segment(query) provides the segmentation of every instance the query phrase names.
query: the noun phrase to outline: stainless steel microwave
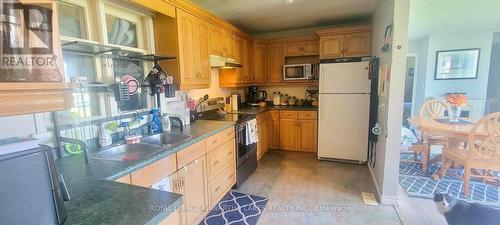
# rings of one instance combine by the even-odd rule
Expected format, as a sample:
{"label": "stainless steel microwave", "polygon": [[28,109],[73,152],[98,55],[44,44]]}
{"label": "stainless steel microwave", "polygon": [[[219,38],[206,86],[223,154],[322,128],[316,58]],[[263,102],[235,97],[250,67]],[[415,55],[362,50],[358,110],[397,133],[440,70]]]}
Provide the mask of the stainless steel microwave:
{"label": "stainless steel microwave", "polygon": [[311,64],[291,64],[289,65],[284,65],[283,68],[283,80],[305,80],[312,79],[313,77],[313,65]]}

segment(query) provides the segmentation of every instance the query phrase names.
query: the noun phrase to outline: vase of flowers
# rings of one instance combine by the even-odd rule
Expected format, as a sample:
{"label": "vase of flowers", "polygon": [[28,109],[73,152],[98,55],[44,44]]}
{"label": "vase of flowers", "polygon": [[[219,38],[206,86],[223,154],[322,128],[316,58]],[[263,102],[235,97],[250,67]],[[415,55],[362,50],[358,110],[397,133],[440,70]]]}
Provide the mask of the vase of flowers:
{"label": "vase of flowers", "polygon": [[460,115],[461,115],[461,108],[467,106],[467,98],[465,94],[459,93],[450,93],[449,95],[448,93],[446,98],[449,105],[450,106],[448,112],[449,122],[454,123],[459,122]]}

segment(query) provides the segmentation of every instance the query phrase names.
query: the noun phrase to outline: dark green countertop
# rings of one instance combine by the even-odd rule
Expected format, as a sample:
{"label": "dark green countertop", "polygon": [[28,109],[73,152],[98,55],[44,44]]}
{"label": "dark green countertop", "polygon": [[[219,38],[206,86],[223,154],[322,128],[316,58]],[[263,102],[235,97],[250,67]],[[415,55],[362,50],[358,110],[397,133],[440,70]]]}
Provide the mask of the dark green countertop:
{"label": "dark green countertop", "polygon": [[269,105],[265,107],[251,106],[247,106],[240,108],[236,111],[232,111],[228,113],[248,114],[258,114],[264,112],[268,110],[288,110],[309,111],[315,111],[319,108],[311,106],[310,106],[279,106]]}
{"label": "dark green countertop", "polygon": [[123,161],[125,162],[90,159],[89,164],[84,163],[83,156],[79,155],[72,156],[57,160],[56,163],[60,171],[64,176],[72,200],[65,203],[68,218],[65,224],[72,225],[149,225],[157,224],[170,215],[182,202],[181,195],[112,181],[129,174],[181,150],[190,145],[235,125],[231,122],[199,120],[193,124],[184,127],[184,133],[191,135],[192,137],[178,144],[166,148],[158,153],[137,161]]}

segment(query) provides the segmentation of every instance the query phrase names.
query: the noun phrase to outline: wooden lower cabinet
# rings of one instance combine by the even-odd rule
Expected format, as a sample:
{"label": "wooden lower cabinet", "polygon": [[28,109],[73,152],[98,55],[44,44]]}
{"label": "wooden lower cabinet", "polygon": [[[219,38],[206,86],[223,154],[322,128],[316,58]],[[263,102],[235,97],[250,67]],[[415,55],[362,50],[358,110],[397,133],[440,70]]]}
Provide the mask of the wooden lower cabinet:
{"label": "wooden lower cabinet", "polygon": [[297,150],[297,119],[281,118],[280,121],[280,142],[279,140],[280,145],[280,149],[285,150],[289,150],[293,151]]}
{"label": "wooden lower cabinet", "polygon": [[186,224],[190,225],[193,224],[197,224],[202,218],[201,218],[206,210],[207,202],[206,204],[207,189],[206,185],[207,183],[205,169],[206,168],[205,161],[205,156],[202,156],[182,169],[181,168],[182,185],[184,189],[184,193],[183,198],[185,215],[186,219]]}
{"label": "wooden lower cabinet", "polygon": [[[280,112],[279,124],[273,125],[274,126],[278,126],[279,133],[274,129],[272,129],[273,134],[271,136],[275,135],[279,137],[279,149],[283,150],[307,152],[316,152],[317,146],[317,111],[296,111],[284,110]],[[272,124],[276,124],[274,120]]]}
{"label": "wooden lower cabinet", "polygon": [[274,149],[279,149],[280,147],[279,143],[280,133],[279,128],[280,130],[280,119],[279,110],[271,110],[270,113],[270,121],[269,126],[270,124],[269,131],[269,148]]}
{"label": "wooden lower cabinet", "polygon": [[316,152],[317,140],[317,121],[315,120],[301,120],[299,119],[297,123],[297,149],[298,151],[311,152]]}
{"label": "wooden lower cabinet", "polygon": [[259,140],[257,144],[257,159],[260,160],[265,153],[269,150],[269,145],[271,140],[270,135],[271,121],[269,111],[265,111],[267,112],[262,113],[257,116],[257,124],[258,136]]}
{"label": "wooden lower cabinet", "polygon": [[[182,195],[182,205],[159,224],[164,225],[190,225],[199,224],[210,211],[213,206],[229,191],[236,182],[236,161],[234,132],[234,126],[225,130],[192,145],[172,155],[160,160],[133,173],[118,179],[115,181],[145,187],[150,187],[157,182],[168,177],[168,181],[170,185],[169,191]],[[207,143],[209,140],[211,144]]]}

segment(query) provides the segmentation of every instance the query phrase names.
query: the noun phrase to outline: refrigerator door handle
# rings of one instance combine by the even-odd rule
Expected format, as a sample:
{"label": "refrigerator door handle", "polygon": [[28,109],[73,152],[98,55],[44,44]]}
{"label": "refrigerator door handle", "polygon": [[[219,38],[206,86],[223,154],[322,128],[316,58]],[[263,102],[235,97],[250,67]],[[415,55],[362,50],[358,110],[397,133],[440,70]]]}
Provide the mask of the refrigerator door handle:
{"label": "refrigerator door handle", "polygon": [[[322,108],[325,108],[321,106],[321,104],[319,104],[319,109],[320,119],[323,119],[324,117],[324,109]],[[321,103],[322,101],[323,96],[321,93],[319,96],[319,102]]]}
{"label": "refrigerator door handle", "polygon": [[320,64],[320,71],[319,81],[320,85],[319,90],[320,93],[324,91],[324,76],[325,76],[324,72],[324,68],[323,66],[322,68]]}

